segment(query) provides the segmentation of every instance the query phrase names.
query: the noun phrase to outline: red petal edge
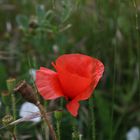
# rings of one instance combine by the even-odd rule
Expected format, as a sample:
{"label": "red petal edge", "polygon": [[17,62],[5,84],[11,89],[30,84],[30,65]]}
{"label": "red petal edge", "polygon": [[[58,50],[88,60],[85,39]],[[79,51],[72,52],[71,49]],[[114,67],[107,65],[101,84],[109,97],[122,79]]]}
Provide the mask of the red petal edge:
{"label": "red petal edge", "polygon": [[79,107],[80,105],[77,101],[73,100],[69,102],[66,106],[66,107],[71,114],[75,117],[77,116]]}
{"label": "red petal edge", "polygon": [[60,87],[59,82],[57,75],[57,73],[49,69],[42,67],[41,66],[40,70],[37,70],[36,75],[36,80],[35,82],[38,90],[41,95],[44,99],[49,100],[59,98],[59,97],[64,96]]}
{"label": "red petal edge", "polygon": [[98,83],[101,78],[104,71],[104,65],[102,64],[103,63],[96,59],[92,60],[96,63],[96,67],[94,73],[93,71],[93,76],[92,81],[89,87],[83,92],[76,97],[75,100],[80,101],[81,100],[85,100],[89,98],[90,98],[91,94],[92,94]]}
{"label": "red petal edge", "polygon": [[92,60],[96,63],[96,68],[94,72],[93,73],[93,80],[91,84],[86,90],[76,97],[66,105],[66,106],[68,110],[73,116],[77,116],[79,107],[80,106],[79,103],[80,100],[85,100],[89,98],[90,98],[90,97],[98,83],[100,79],[101,78],[104,71],[104,65],[99,60],[95,59]]}

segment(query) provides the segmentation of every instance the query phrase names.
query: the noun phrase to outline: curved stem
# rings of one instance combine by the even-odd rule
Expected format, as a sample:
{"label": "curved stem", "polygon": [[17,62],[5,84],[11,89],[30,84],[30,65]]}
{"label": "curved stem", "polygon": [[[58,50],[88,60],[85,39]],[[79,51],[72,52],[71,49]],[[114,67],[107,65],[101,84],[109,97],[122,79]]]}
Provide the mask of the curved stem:
{"label": "curved stem", "polygon": [[43,106],[39,101],[37,104],[37,105],[40,111],[42,116],[45,120],[45,121],[47,124],[49,128],[51,135],[52,136],[53,140],[57,140],[55,132],[52,127],[46,115],[46,112]]}
{"label": "curved stem", "polygon": [[91,128],[92,136],[92,140],[96,140],[96,134],[95,121],[94,108],[92,97],[89,99],[89,106],[91,117]]}
{"label": "curved stem", "polygon": [[14,132],[11,132],[11,134],[13,138],[13,140],[17,140],[15,135]]}

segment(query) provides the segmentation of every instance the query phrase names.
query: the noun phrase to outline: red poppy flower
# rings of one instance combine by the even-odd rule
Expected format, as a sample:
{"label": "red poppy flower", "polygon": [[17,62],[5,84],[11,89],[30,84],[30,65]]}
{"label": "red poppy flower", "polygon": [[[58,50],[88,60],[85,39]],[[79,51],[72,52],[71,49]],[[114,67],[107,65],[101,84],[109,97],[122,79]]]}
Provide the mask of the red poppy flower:
{"label": "red poppy flower", "polygon": [[42,67],[36,72],[36,85],[38,89],[39,92],[44,99],[48,100],[55,99],[59,97],[65,97],[68,102],[66,106],[69,112],[74,116],[76,116],[79,108],[79,101],[88,99],[90,97],[98,82],[102,76],[104,69],[104,65],[97,59],[81,54],[67,54],[60,56],[53,65],[56,70],[56,72],[53,71],[49,69]]}

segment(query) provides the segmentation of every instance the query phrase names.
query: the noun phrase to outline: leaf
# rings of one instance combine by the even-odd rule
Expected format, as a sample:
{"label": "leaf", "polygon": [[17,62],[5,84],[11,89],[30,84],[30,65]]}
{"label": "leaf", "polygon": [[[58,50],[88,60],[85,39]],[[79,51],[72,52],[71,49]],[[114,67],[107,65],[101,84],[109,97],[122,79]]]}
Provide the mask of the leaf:
{"label": "leaf", "polygon": [[44,5],[38,5],[36,8],[36,14],[39,22],[43,20],[45,16],[46,13]]}
{"label": "leaf", "polygon": [[25,29],[28,28],[29,24],[29,20],[27,16],[22,15],[18,15],[16,18],[17,24],[21,27]]}
{"label": "leaf", "polygon": [[111,120],[110,114],[112,113],[110,113],[108,101],[102,96],[101,92],[97,91],[96,92],[94,95],[95,95],[97,107],[99,118],[101,122],[102,127],[106,136],[109,136],[110,133],[111,123],[112,125]]}

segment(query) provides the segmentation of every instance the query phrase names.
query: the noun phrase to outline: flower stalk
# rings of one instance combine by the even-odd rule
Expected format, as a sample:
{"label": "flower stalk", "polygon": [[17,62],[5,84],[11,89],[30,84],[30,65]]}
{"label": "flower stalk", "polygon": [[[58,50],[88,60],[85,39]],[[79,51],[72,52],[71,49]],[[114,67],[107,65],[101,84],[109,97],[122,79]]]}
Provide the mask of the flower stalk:
{"label": "flower stalk", "polygon": [[60,129],[62,116],[62,112],[60,111],[55,111],[54,116],[55,114],[56,122],[57,134],[58,140],[61,140],[61,133]]}
{"label": "flower stalk", "polygon": [[17,140],[15,135],[16,134],[12,133],[11,134],[13,138],[13,140]]}
{"label": "flower stalk", "polygon": [[46,112],[43,105],[38,101],[36,105],[37,105],[39,109],[41,114],[42,114],[42,116],[44,119],[49,128],[51,135],[53,139],[53,140],[57,140],[55,132],[53,129],[53,128],[50,123],[46,115]]}
{"label": "flower stalk", "polygon": [[2,95],[1,98],[2,96],[2,101],[5,106],[6,110],[5,108],[5,113],[8,114],[10,114],[10,107],[9,107],[11,102],[10,101],[11,97],[9,93],[6,91],[4,91],[0,94]]}
{"label": "flower stalk", "polygon": [[72,130],[73,128],[72,136],[72,140],[79,140],[79,134],[80,134],[77,127],[77,122],[75,118],[72,118]]}
{"label": "flower stalk", "polygon": [[92,140],[96,140],[96,134],[95,121],[94,108],[92,97],[89,99],[89,106],[91,118],[91,123],[90,121],[91,125],[91,129],[92,133],[91,132],[92,136]]}
{"label": "flower stalk", "polygon": [[[5,82],[7,82],[7,85],[8,91],[11,96],[12,105],[13,115],[13,119],[16,120],[16,101],[14,93],[13,95],[14,91],[13,90],[16,84],[16,79],[12,78],[10,79],[9,79]],[[16,133],[16,125],[14,128],[14,133]]]}

